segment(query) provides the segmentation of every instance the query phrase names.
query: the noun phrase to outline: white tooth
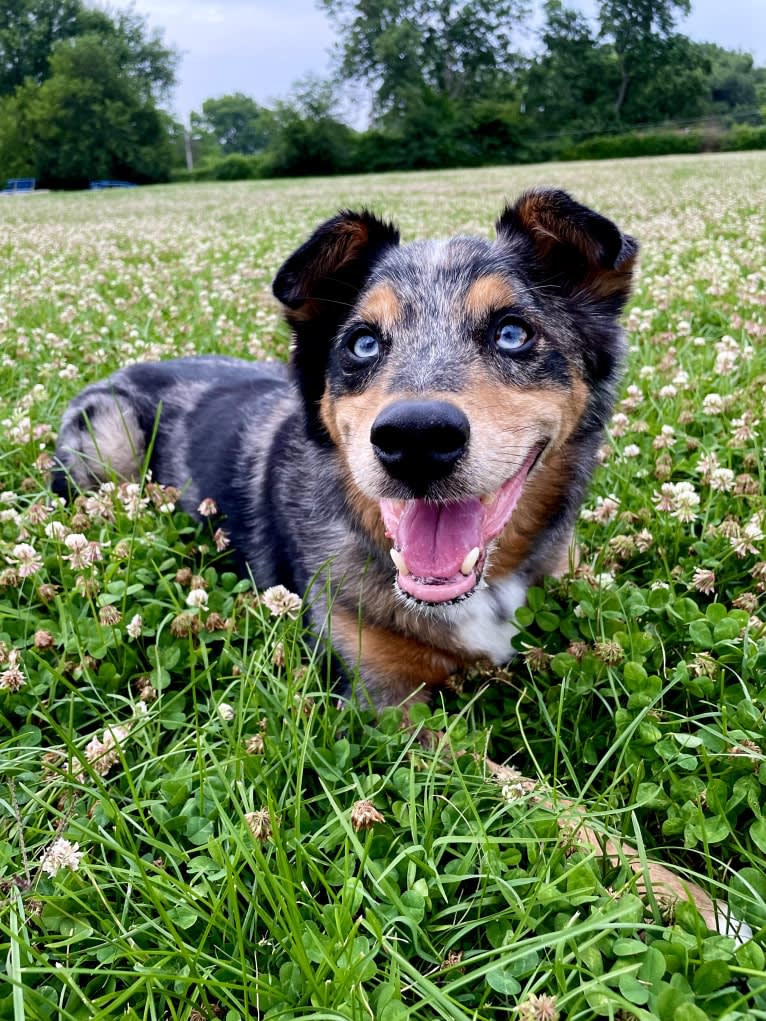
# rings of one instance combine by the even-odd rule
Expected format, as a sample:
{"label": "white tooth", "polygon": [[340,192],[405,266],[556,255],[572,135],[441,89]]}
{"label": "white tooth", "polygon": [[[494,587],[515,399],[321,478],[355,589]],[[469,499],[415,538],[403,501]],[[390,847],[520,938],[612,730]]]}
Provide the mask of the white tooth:
{"label": "white tooth", "polygon": [[410,572],[407,566],[406,561],[402,553],[394,548],[391,548],[390,553],[391,557],[400,575],[404,576],[408,576]]}
{"label": "white tooth", "polygon": [[460,571],[464,576],[469,576],[478,561],[480,554],[480,547],[475,547],[467,554],[461,566]]}

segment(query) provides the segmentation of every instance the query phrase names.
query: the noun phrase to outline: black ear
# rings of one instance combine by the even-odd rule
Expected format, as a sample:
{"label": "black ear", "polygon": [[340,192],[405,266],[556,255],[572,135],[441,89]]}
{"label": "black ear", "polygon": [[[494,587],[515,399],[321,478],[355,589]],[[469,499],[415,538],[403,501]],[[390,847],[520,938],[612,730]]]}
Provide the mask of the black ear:
{"label": "black ear", "polygon": [[361,213],[344,211],[319,226],[314,233],[284,264],[278,272],[273,285],[273,293],[285,307],[286,318],[294,326],[318,317],[343,319],[343,308],[337,309],[339,301],[347,309],[352,304],[368,276],[373,265],[385,248],[399,245],[399,231],[364,209]]}
{"label": "black ear", "polygon": [[539,282],[559,287],[564,293],[581,296],[601,305],[601,310],[615,316],[621,311],[630,293],[638,244],[632,237],[622,234],[612,221],[577,202],[563,190],[537,189],[525,193],[513,206],[506,207],[495,226],[500,239],[522,238],[531,246],[533,259],[532,272]]}
{"label": "black ear", "polygon": [[330,341],[340,325],[350,312],[374,265],[386,249],[399,245],[399,231],[364,209],[360,212],[343,211],[319,226],[313,234],[284,264],[278,272],[273,283],[273,293],[284,306],[284,313],[295,334],[292,363],[303,394],[310,422],[319,427],[318,404],[325,387],[325,370]]}

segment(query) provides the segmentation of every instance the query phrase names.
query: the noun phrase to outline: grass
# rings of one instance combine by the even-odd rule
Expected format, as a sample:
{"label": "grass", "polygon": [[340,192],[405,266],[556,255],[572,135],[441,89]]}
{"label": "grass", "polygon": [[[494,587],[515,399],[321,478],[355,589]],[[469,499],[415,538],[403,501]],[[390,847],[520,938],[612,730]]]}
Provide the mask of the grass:
{"label": "grass", "polygon": [[[609,1018],[672,1021],[766,1019],[766,723],[764,425],[766,418],[766,156],[731,155],[292,182],[207,185],[7,200],[0,206],[0,480],[0,954],[8,981],[0,986],[1,1019],[371,1018],[382,1019]],[[642,272],[626,321],[632,353],[622,398],[580,526],[582,565],[575,576],[533,591],[519,618],[518,656],[509,670],[467,675],[415,717],[418,726],[444,731],[441,748],[428,752],[392,709],[379,718],[335,703],[327,668],[289,613],[272,612],[231,570],[208,532],[168,509],[172,495],[153,489],[106,492],[68,508],[49,505],[44,478],[60,413],[80,386],[129,360],[215,350],[254,358],[285,353],[288,340],[267,287],[281,260],[337,207],[367,205],[398,220],[406,238],[459,231],[488,234],[505,198],[542,181],[565,186],[642,240]],[[621,838],[732,906],[754,933],[747,941],[709,932],[691,905],[646,895],[629,865],[582,845],[558,823],[578,810],[598,833]],[[539,790],[493,780],[482,764],[485,751],[539,782]]]}

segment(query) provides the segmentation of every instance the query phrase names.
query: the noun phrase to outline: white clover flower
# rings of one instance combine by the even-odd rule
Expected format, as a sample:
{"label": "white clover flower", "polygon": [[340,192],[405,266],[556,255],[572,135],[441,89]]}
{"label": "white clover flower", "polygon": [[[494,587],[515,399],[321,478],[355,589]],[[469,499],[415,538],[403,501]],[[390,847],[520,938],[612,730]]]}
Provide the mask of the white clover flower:
{"label": "white clover flower", "polygon": [[623,449],[622,453],[624,457],[629,458],[633,458],[639,456],[641,452],[641,448],[635,444],[627,444]]}
{"label": "white clover flower", "polygon": [[700,502],[700,498],[693,485],[686,481],[675,483],[664,483],[659,493],[655,491],[653,498],[658,510],[668,512],[678,520],[687,523],[695,520]]}
{"label": "white clover flower", "polygon": [[57,838],[45,851],[41,857],[40,868],[51,877],[55,877],[60,870],[65,868],[71,871],[78,871],[83,852],[79,850],[79,845],[63,838]]}
{"label": "white clover flower", "polygon": [[696,471],[701,474],[704,482],[708,483],[714,471],[719,468],[719,459],[713,451],[712,453],[701,456],[697,464]]}
{"label": "white clover flower", "polygon": [[202,500],[198,506],[197,510],[200,515],[204,517],[210,517],[216,515],[218,512],[217,503],[211,498],[207,497]]}
{"label": "white clover flower", "polygon": [[[18,649],[12,648],[6,653],[5,662],[6,669],[0,672],[0,689],[6,690],[13,693],[19,690],[26,682],[26,678],[21,668],[21,654]],[[4,658],[0,656],[0,663]]]}
{"label": "white clover flower", "polygon": [[681,521],[687,523],[695,520],[697,513],[697,509],[700,503],[700,498],[698,494],[691,483],[685,482],[680,482],[675,484],[675,492],[674,496],[675,506],[671,512],[672,516]]}
{"label": "white clover flower", "polygon": [[102,739],[95,737],[87,744],[85,751],[85,757],[96,773],[104,777],[119,760],[118,746],[125,742],[130,732],[130,724],[125,724],[107,728],[103,733]]}
{"label": "white clover flower", "polygon": [[753,440],[756,436],[757,427],[760,423],[758,419],[754,419],[750,412],[746,412],[739,418],[732,419],[732,426],[734,427],[733,436],[736,443],[745,443]]}
{"label": "white clover flower", "polygon": [[104,493],[101,488],[98,493],[93,494],[86,498],[84,506],[85,512],[91,520],[96,520],[101,519],[109,521],[114,521],[114,509],[112,493]]}
{"label": "white clover flower", "polygon": [[213,535],[213,541],[217,551],[222,552],[229,546],[231,541],[227,532],[223,528],[218,528]]}
{"label": "white clover flower", "polygon": [[594,580],[597,586],[601,588],[607,588],[613,585],[615,581],[615,577],[613,573],[609,571],[604,571],[594,575]]}
{"label": "white clover flower", "polygon": [[89,541],[83,533],[69,533],[63,540],[66,547],[71,551],[65,558],[74,570],[79,570],[89,566],[103,559],[100,543]]}
{"label": "white clover flower", "polygon": [[38,571],[42,566],[42,560],[39,553],[35,550],[33,546],[27,543],[19,543],[12,548],[10,560],[18,565],[18,574],[20,578],[30,577]]}
{"label": "white clover flower", "polygon": [[628,416],[621,412],[617,412],[611,419],[610,428],[613,436],[620,437],[626,433],[630,424]]}
{"label": "white clover flower", "polygon": [[715,573],[711,570],[697,567],[695,570],[692,578],[691,587],[704,594],[708,595],[714,593],[715,589],[716,579]]}
{"label": "white clover flower", "polygon": [[149,497],[141,496],[141,488],[139,484],[135,483],[126,483],[121,485],[118,491],[118,495],[128,518],[131,520],[135,520],[139,518],[150,502]]}
{"label": "white clover flower", "polygon": [[285,616],[296,620],[300,612],[302,602],[300,596],[290,591],[284,586],[276,585],[265,590],[260,596],[260,600],[267,608],[273,616]]}
{"label": "white clover flower", "polygon": [[135,614],[131,619],[126,627],[126,632],[129,638],[136,639],[141,636],[143,625],[143,617],[139,614]]}
{"label": "white clover flower", "polygon": [[733,488],[735,481],[735,474],[733,470],[727,468],[719,467],[713,470],[710,474],[710,480],[709,484],[714,491],[723,492],[729,492]]}
{"label": "white clover flower", "polygon": [[653,501],[656,505],[657,510],[668,512],[673,510],[674,506],[674,501],[675,489],[673,484],[665,482],[661,486],[659,492],[655,491],[653,495]]}
{"label": "white clover flower", "polygon": [[234,719],[235,712],[234,708],[229,703],[222,702],[217,705],[217,713],[220,719],[225,722],[229,722]]}
{"label": "white clover flower", "polygon": [[621,402],[621,407],[627,410],[633,409],[639,406],[643,400],[643,392],[637,385],[631,384],[626,389],[626,396]]}
{"label": "white clover flower", "polygon": [[712,415],[717,415],[722,413],[725,407],[723,398],[718,393],[712,392],[704,397],[702,404],[702,409],[705,414]]}
{"label": "white clover flower", "polygon": [[672,447],[675,441],[675,428],[666,424],[661,427],[660,433],[653,439],[653,449],[664,449]]}
{"label": "white clover flower", "polygon": [[592,519],[600,523],[609,523],[615,518],[619,509],[620,503],[619,499],[615,495],[611,495],[604,498],[597,497],[596,502],[596,506],[592,513]]}
{"label": "white clover flower", "polygon": [[70,534],[70,529],[60,521],[50,521],[44,527],[44,533],[49,538],[60,541]]}
{"label": "white clover flower", "polygon": [[207,609],[208,603],[208,594],[203,588],[193,588],[187,595],[186,600],[186,604],[192,608]]}

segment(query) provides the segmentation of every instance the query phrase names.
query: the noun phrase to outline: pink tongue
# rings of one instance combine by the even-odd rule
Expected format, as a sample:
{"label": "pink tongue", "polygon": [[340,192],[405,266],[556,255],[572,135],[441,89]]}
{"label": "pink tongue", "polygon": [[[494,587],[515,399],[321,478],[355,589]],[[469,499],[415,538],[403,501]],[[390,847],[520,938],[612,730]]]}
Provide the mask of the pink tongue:
{"label": "pink tongue", "polygon": [[458,574],[467,554],[475,547],[482,547],[481,528],[484,516],[484,508],[478,498],[470,498],[463,501],[440,504],[418,500],[408,501],[396,532],[397,544],[403,554],[410,572],[417,577],[446,579]]}

